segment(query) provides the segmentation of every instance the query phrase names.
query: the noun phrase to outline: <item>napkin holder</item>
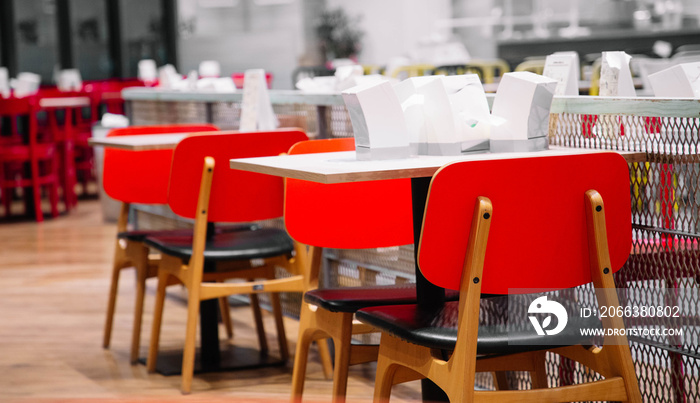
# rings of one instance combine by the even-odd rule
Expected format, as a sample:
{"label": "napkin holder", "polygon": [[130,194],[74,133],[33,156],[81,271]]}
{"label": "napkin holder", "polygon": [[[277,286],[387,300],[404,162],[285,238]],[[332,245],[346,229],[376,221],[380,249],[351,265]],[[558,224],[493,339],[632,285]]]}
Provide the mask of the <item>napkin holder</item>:
{"label": "napkin holder", "polygon": [[407,129],[410,152],[414,155],[419,155],[420,144],[426,144],[427,138],[425,111],[424,113],[425,96],[421,95],[416,92],[416,86],[421,77],[406,79],[395,84],[393,88],[399,100],[403,114]]}
{"label": "napkin holder", "polygon": [[504,74],[497,91],[492,110],[494,123],[491,130],[490,148],[492,152],[525,152],[548,150],[549,115],[552,101],[557,82],[556,80],[529,72],[514,72]]}
{"label": "napkin holder", "polygon": [[633,82],[629,65],[631,56],[621,51],[615,51],[611,52],[602,52],[602,58],[599,96],[626,97],[635,97],[636,93]]}
{"label": "napkin holder", "polygon": [[262,69],[250,69],[245,71],[244,76],[243,93],[241,105],[241,115],[239,129],[242,132],[262,131],[273,130],[279,127],[279,122],[273,110],[268,90],[265,71]]}
{"label": "napkin holder", "polygon": [[80,72],[78,69],[63,69],[58,72],[56,81],[58,90],[62,92],[81,91],[83,84]]}
{"label": "napkin holder", "polygon": [[471,152],[489,151],[489,107],[481,84],[477,75],[461,75],[459,76],[433,76],[409,78],[394,86],[400,101],[409,132],[409,140],[412,150],[421,155],[458,155]]}
{"label": "napkin holder", "polygon": [[216,78],[220,77],[221,67],[218,61],[211,60],[201,61],[198,67],[198,73],[199,77],[208,78]]}
{"label": "napkin holder", "polygon": [[656,97],[683,97],[700,98],[700,62],[694,62],[692,63],[685,63],[676,65],[648,76],[649,81]]}
{"label": "napkin holder", "polygon": [[9,98],[11,94],[9,79],[8,69],[5,67],[0,67],[0,97],[5,98]]}
{"label": "napkin holder", "polygon": [[10,85],[13,89],[13,93],[16,98],[21,98],[34,95],[38,93],[41,81],[41,77],[37,74],[28,72],[22,72],[18,74],[17,78],[11,80]]}
{"label": "napkin holder", "polygon": [[138,62],[138,71],[137,75],[138,79],[142,81],[147,85],[154,85],[158,78],[158,73],[157,66],[155,60],[151,59],[143,59]]}
{"label": "napkin holder", "polygon": [[341,93],[350,116],[354,134],[357,160],[378,160],[407,158],[411,155],[407,134],[408,130],[398,98],[391,85],[388,81],[368,83],[350,88]]}
{"label": "napkin holder", "polygon": [[580,68],[578,54],[575,52],[557,52],[547,56],[543,72],[543,76],[557,80],[557,85],[555,91],[555,95],[575,96],[579,95],[578,81]]}

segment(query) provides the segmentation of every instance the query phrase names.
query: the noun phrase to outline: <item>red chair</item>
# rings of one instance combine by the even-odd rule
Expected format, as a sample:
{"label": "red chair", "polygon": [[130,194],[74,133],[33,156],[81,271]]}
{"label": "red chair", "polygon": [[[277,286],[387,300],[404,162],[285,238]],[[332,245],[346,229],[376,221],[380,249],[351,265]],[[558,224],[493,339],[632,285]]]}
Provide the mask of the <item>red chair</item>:
{"label": "red chair", "polygon": [[[117,226],[118,234],[115,247],[115,251],[104,333],[103,346],[108,349],[110,344],[120,274],[123,269],[132,267],[136,268],[136,296],[134,312],[130,361],[135,364],[138,359],[146,279],[156,276],[158,259],[149,255],[149,249],[142,243],[146,236],[154,231],[129,231],[127,227],[129,207],[132,203],[151,204],[167,204],[167,197],[171,163],[173,150],[130,151],[111,148],[104,149],[103,185],[106,193],[111,197],[123,203]],[[219,131],[217,127],[209,124],[192,125],[136,126],[112,130],[107,137],[136,135]],[[221,314],[224,320],[231,317]],[[191,229],[184,232],[191,233]]]}
{"label": "red chair", "polygon": [[[244,84],[244,81],[245,73],[233,73],[231,76],[234,82],[234,84],[238,89],[242,89]],[[272,88],[273,77],[272,73],[266,72],[265,74],[267,86],[268,88]]]}
{"label": "red chair", "polygon": [[[209,222],[247,222],[265,220],[281,217],[283,210],[283,178],[232,170],[228,167],[230,159],[277,155],[287,152],[294,143],[308,139],[305,134],[297,130],[280,130],[272,132],[237,133],[190,136],[179,142],[173,156],[168,203],[174,213],[186,218],[195,219],[194,236],[149,236],[145,242],[163,255],[158,272],[158,285],[147,367],[150,372],[155,371],[166,286],[173,277],[183,283],[188,291],[188,315],[182,367],[182,393],[190,393],[193,373],[196,334],[200,302],[229,295],[269,293],[274,311],[281,311],[278,292],[302,291],[303,280],[291,259],[295,246],[284,230],[273,228],[259,228],[254,230],[229,233],[217,233],[207,229]],[[278,338],[282,360],[288,359],[288,349],[281,315],[276,315]],[[202,282],[207,272],[222,280],[227,278],[264,279],[239,283],[212,283]],[[275,278],[275,266],[287,268],[293,276],[286,278]],[[255,259],[265,263],[257,267]]]}
{"label": "red chair", "polygon": [[[357,310],[368,306],[413,303],[416,299],[415,284],[355,288],[317,289],[323,248],[357,249],[386,247],[413,243],[411,184],[409,179],[375,181],[330,185],[292,179],[287,179],[285,213],[285,224],[293,239],[310,247],[305,267],[306,289],[302,306],[292,382],[292,402],[302,401],[308,353],[311,341],[330,337],[334,340],[335,360],[333,379],[333,402],[340,402],[345,400],[349,364],[354,364],[375,361],[377,357],[377,346],[351,344],[351,335],[376,332],[374,328],[357,322],[353,323],[354,314]],[[290,150],[290,154],[297,154],[354,150],[354,138],[318,140],[298,143]]]}
{"label": "red chair", "polygon": [[85,89],[98,94],[99,103],[98,112],[98,118],[102,111],[114,114],[125,114],[124,101],[121,92],[123,89],[131,87],[144,87],[145,83],[136,79],[110,79],[106,80],[85,81]]}
{"label": "red chair", "polygon": [[[40,105],[46,114],[46,119],[40,123],[40,130],[41,135],[57,143],[60,156],[60,179],[66,211],[77,205],[77,195],[75,191],[75,185],[79,182],[82,186],[82,194],[86,195],[87,183],[95,181],[94,166],[94,154],[92,149],[88,144],[88,140],[91,136],[92,125],[97,119],[97,108],[99,94],[85,90],[77,91],[60,91],[54,87],[46,87],[39,90]],[[66,99],[66,105],[45,106],[44,99]],[[69,98],[78,101],[77,103],[68,102]],[[81,104],[87,99],[87,104]]]}
{"label": "red chair", "polygon": [[[501,326],[479,323],[481,294],[508,294],[517,289],[536,289],[538,293],[566,289],[593,282],[599,306],[619,307],[612,274],[623,266],[629,255],[631,242],[631,216],[628,165],[620,155],[612,152],[562,157],[537,157],[507,160],[453,163],[440,169],[431,182],[419,249],[419,265],[427,280],[438,286],[460,291],[460,299],[428,312],[415,305],[376,307],[358,310],[357,318],[382,330],[374,398],[376,402],[388,401],[392,385],[412,379],[429,378],[445,391],[451,402],[494,401],[623,401],[642,402],[627,339],[618,335],[606,337],[602,347],[593,349],[591,340],[580,333],[581,328],[601,325],[573,316],[571,309],[565,329],[541,335],[527,320],[537,294],[528,300],[529,308],[523,314],[524,327],[506,330]],[[544,360],[546,350],[574,360],[603,376],[603,380],[549,389]],[[533,389],[521,391],[474,391],[475,372],[504,370],[527,371],[531,373]],[[602,324],[605,329],[623,329],[622,317],[603,317]],[[439,350],[453,351],[449,359],[436,355]],[[543,320],[542,327],[552,329],[548,320]]]}
{"label": "red chair", "polygon": [[[58,213],[58,170],[56,145],[51,142],[39,141],[37,131],[37,99],[34,97],[20,98],[0,99],[0,121],[4,124],[8,124],[7,135],[2,136],[0,143],[0,185],[6,217],[11,217],[11,206],[15,189],[25,188],[26,214],[33,213],[37,221],[43,221],[43,215],[41,201],[41,192],[42,186],[48,188],[49,199],[52,217],[56,217]],[[19,130],[24,123],[24,133]]]}

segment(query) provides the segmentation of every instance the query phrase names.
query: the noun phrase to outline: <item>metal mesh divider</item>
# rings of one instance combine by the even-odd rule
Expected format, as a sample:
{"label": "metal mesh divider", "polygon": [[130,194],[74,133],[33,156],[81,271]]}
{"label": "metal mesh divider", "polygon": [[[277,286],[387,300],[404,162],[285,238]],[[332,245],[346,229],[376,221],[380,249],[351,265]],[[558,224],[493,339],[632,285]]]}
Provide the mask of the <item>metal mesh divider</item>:
{"label": "metal mesh divider", "polygon": [[[700,355],[698,341],[700,333],[698,313],[700,303],[698,290],[700,278],[699,232],[698,215],[700,204],[700,171],[698,151],[700,121],[697,100],[667,100],[662,102],[645,100],[596,100],[601,104],[605,101],[605,113],[595,115],[586,113],[587,109],[596,110],[585,98],[569,99],[561,112],[550,114],[550,144],[573,147],[645,152],[646,160],[629,164],[633,230],[633,245],[631,255],[627,263],[615,276],[616,286],[638,292],[647,289],[689,289],[693,292],[665,297],[693,308],[689,316],[682,318],[682,328],[685,334],[686,343],[666,347],[664,341],[652,338],[630,337],[631,350],[644,402],[700,402],[698,387],[700,380]],[[550,385],[598,379],[598,375],[548,353],[547,366]],[[515,374],[517,387],[529,387],[528,374]]]}

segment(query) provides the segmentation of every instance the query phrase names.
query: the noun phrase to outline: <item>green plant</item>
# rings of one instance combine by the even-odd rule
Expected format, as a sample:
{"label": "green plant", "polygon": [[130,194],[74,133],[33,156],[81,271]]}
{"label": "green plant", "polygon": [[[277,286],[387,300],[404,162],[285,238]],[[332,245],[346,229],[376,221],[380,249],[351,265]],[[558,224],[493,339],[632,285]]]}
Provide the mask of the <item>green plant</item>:
{"label": "green plant", "polygon": [[364,34],[357,26],[361,19],[361,15],[353,18],[348,16],[342,8],[331,10],[326,10],[322,12],[319,18],[319,22],[316,26],[316,33],[318,37],[322,53],[328,58],[346,58],[355,56],[360,52],[361,48],[360,41]]}

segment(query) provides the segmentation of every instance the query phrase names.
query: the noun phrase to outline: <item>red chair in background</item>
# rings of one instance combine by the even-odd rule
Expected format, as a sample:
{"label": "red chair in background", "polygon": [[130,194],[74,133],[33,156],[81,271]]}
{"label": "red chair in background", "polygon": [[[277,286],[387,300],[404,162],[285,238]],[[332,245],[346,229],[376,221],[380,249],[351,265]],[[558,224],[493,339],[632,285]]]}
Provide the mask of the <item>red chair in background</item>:
{"label": "red chair in background", "polygon": [[[547,291],[563,290],[593,282],[598,306],[619,307],[613,276],[625,263],[629,255],[632,235],[628,164],[618,153],[602,153],[560,157],[537,157],[495,161],[458,162],[442,167],[432,179],[424,217],[419,252],[419,266],[426,279],[437,286],[460,291],[460,299],[429,311],[415,305],[384,306],[363,309],[357,312],[358,319],[382,330],[374,398],[375,402],[389,401],[392,385],[410,380],[428,378],[437,384],[452,402],[495,401],[513,402],[616,401],[642,402],[627,338],[621,316],[602,317],[602,330],[615,331],[613,336],[605,336],[602,347],[596,347],[582,329],[599,328],[601,324],[595,316],[587,320],[576,315],[576,301],[560,301],[572,306],[568,311],[555,300],[547,301],[548,307],[533,304]],[[481,294],[521,294],[529,292],[538,294],[526,300],[527,312],[508,316],[509,324],[522,318],[523,327],[483,323],[479,320]],[[545,351],[574,360],[606,379],[550,388],[545,368]],[[531,390],[474,391],[475,371],[530,371],[533,386]],[[550,314],[538,331],[525,319],[535,312]],[[569,314],[563,315],[551,310],[552,304]],[[435,353],[440,350],[453,352],[449,358]],[[557,318],[555,329],[550,324],[553,315]]]}
{"label": "red chair in background", "polygon": [[[156,276],[158,260],[157,256],[149,256],[149,249],[143,243],[145,237],[156,232],[129,230],[127,226],[130,203],[153,204],[167,204],[168,187],[173,150],[168,149],[141,151],[132,151],[109,148],[104,149],[103,184],[106,194],[122,203],[121,212],[118,220],[117,235],[103,341],[104,348],[109,348],[111,337],[120,272],[126,268],[134,267],[136,271],[136,296],[133,323],[131,349],[131,362],[136,363],[138,359],[146,279]],[[107,137],[153,134],[209,132],[219,131],[217,127],[208,124],[189,125],[136,126],[112,130]],[[222,314],[224,321],[230,316]],[[185,234],[192,231],[184,230]]]}
{"label": "red chair in background", "polygon": [[37,115],[38,109],[36,97],[0,99],[0,118],[3,134],[0,140],[0,187],[6,217],[10,217],[12,200],[15,195],[15,189],[21,188],[25,190],[25,203],[27,215],[33,213],[37,221],[43,221],[43,215],[41,201],[41,191],[43,186],[48,189],[51,213],[51,217],[56,217],[58,213],[58,169],[56,145],[52,142],[39,140],[37,125]]}
{"label": "red chair in background", "polygon": [[41,89],[38,94],[40,107],[46,114],[45,120],[40,123],[40,134],[58,145],[61,176],[60,179],[66,211],[77,205],[77,195],[75,191],[75,185],[80,181],[84,195],[86,191],[88,182],[95,182],[94,163],[94,153],[87,140],[91,137],[92,125],[97,119],[98,94],[84,90],[65,92],[53,87]]}
{"label": "red chair in background", "polygon": [[99,103],[98,110],[98,116],[103,111],[108,113],[125,115],[124,100],[121,93],[122,89],[133,87],[144,87],[145,83],[136,79],[109,79],[105,80],[85,81],[85,89],[98,94]]}
{"label": "red chair in background", "polygon": [[[268,293],[275,316],[281,360],[288,359],[288,347],[282,319],[279,292],[302,292],[303,280],[293,259],[294,245],[285,230],[271,227],[228,233],[218,233],[212,230],[210,223],[219,222],[241,223],[279,218],[283,213],[283,178],[229,169],[229,160],[233,158],[272,156],[287,152],[294,143],[309,139],[303,132],[296,130],[279,130],[271,132],[238,133],[230,132],[213,135],[190,136],[180,142],[174,152],[168,201],[169,206],[179,216],[196,220],[194,234],[187,236],[148,236],[145,243],[161,252],[162,258],[158,273],[158,286],[147,368],[151,372],[155,372],[166,286],[174,278],[183,283],[188,291],[188,314],[182,364],[182,393],[189,393],[191,389],[195,357],[196,332],[201,302],[230,295]],[[210,352],[212,348],[218,350],[219,341],[215,333],[208,333],[210,324],[202,322],[202,349],[210,349],[202,353],[203,363],[217,355]],[[220,283],[205,282],[207,274],[223,279],[234,278],[249,280],[244,282]],[[276,267],[286,268],[292,277],[276,278]],[[212,367],[218,370],[220,362],[213,362]]]}
{"label": "red chair in background", "polygon": [[[244,84],[244,79],[245,73],[233,73],[231,76],[234,82],[234,84],[238,89],[242,89]],[[268,89],[272,88],[273,77],[273,73],[266,72],[265,75]]]}

